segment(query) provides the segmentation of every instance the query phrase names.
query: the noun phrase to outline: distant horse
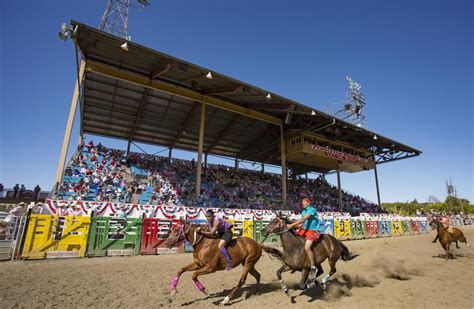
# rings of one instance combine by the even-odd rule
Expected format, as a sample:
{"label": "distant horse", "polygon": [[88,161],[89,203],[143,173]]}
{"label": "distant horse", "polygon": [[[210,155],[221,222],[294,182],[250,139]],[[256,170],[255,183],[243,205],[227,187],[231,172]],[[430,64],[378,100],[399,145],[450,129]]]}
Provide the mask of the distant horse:
{"label": "distant horse", "polygon": [[[460,248],[457,241],[459,241],[466,244],[467,247],[470,247],[470,244],[468,243],[466,238],[461,230],[457,228],[453,227],[452,226],[453,234],[452,232],[453,238],[454,243],[455,241],[456,247],[458,250]],[[440,223],[437,219],[433,219],[430,225],[432,229],[437,229]],[[437,235],[433,241],[431,242],[436,243],[437,239],[439,238],[438,233]]]}
{"label": "distant horse", "polygon": [[[175,226],[165,242],[165,245],[169,248],[176,246],[180,242],[186,240],[190,242],[193,248],[193,253],[194,261],[190,264],[180,268],[171,283],[171,297],[175,294],[178,282],[181,274],[187,271],[196,271],[191,275],[197,289],[207,295],[207,292],[203,284],[198,280],[198,276],[216,272],[226,268],[227,263],[224,257],[220,252],[218,245],[219,239],[209,238],[198,233],[198,228],[203,226],[188,223],[182,219],[179,225]],[[255,265],[261,257],[262,249],[260,245],[253,239],[246,237],[232,240],[227,246],[228,253],[231,257],[234,267],[242,263],[243,267],[240,280],[237,286],[233,288],[229,294],[220,304],[226,304],[235,297],[236,292],[244,285],[249,272],[257,281],[255,292],[257,295],[260,282],[260,273],[255,269]]]}
{"label": "distant horse", "polygon": [[446,261],[448,260],[451,255],[452,258],[452,254],[449,252],[451,244],[454,240],[450,233],[446,230],[440,222],[436,220],[433,220],[431,224],[432,228],[436,225],[437,233],[437,237],[439,240],[441,245],[445,251],[445,255]]}
{"label": "distant horse", "polygon": [[[275,248],[263,247],[264,251],[277,258],[281,261],[283,265],[276,273],[285,294],[289,295],[288,288],[283,281],[281,274],[290,270],[303,272],[299,286],[303,290],[312,286],[314,284],[307,281],[311,264],[307,255],[304,250],[305,238],[296,235],[292,230],[287,230],[287,224],[290,223],[285,216],[278,215],[275,219],[270,222],[264,229],[262,234],[266,237],[271,234],[276,234],[280,235],[283,248],[283,252]],[[336,263],[340,258],[344,261],[348,261],[353,259],[359,255],[352,254],[346,246],[329,234],[321,234],[321,238],[313,244],[313,250],[317,272],[316,277],[320,276],[324,272],[321,263],[328,258],[331,270],[327,276],[323,279],[322,283],[324,288],[330,277],[336,273]]]}

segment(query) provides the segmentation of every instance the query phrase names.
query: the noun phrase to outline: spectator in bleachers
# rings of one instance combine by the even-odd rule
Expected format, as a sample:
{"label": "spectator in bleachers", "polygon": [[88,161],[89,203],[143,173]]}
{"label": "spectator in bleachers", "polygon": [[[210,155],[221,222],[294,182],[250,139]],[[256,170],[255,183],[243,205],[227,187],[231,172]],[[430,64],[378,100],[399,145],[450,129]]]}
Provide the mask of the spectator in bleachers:
{"label": "spectator in bleachers", "polygon": [[23,185],[25,184],[22,184],[19,190],[19,197],[20,199],[23,198],[24,194],[26,190],[25,186]]}
{"label": "spectator in bleachers", "polygon": [[41,189],[39,185],[36,185],[34,189],[33,199],[36,200],[39,198],[39,194],[41,191]]}
{"label": "spectator in bleachers", "polygon": [[56,213],[56,215],[61,216],[65,216],[67,215],[67,211],[65,202],[63,201],[59,201],[58,203],[58,207]]}
{"label": "spectator in bleachers", "polygon": [[13,198],[17,198],[18,196],[19,188],[19,184],[16,184],[13,189],[14,190],[13,197]]}
{"label": "spectator in bleachers", "polygon": [[[131,203],[133,194],[141,194],[140,203],[150,204],[240,208],[280,210],[282,203],[280,175],[251,170],[241,169],[237,170],[223,165],[208,165],[203,174],[200,198],[195,197],[195,181],[196,162],[177,159],[170,161],[166,158],[141,154],[131,153],[127,159],[122,156],[123,152],[119,152],[107,149],[100,144],[95,147],[92,141],[87,145],[89,153],[79,152],[73,159],[67,169],[72,175],[76,174],[76,179],[80,178],[79,185],[73,185],[69,182],[68,194],[79,199],[125,203]],[[298,209],[299,200],[306,196],[322,207],[320,211],[332,211],[347,212],[357,216],[360,212],[377,213],[382,211],[378,206],[350,193],[343,191],[342,196],[343,204],[340,208],[337,187],[330,185],[322,176],[315,179],[295,178],[288,181],[287,209],[292,210]],[[122,177],[123,168],[121,162],[129,162],[133,177],[128,184]],[[67,186],[63,183],[60,188],[64,193]]]}
{"label": "spectator in bleachers", "polygon": [[45,214],[47,213],[44,207],[43,208],[43,203],[39,202],[37,203],[36,203],[34,207],[32,209],[32,213],[35,214]]}
{"label": "spectator in bleachers", "polygon": [[125,206],[124,204],[120,204],[117,211],[116,210],[115,217],[123,218],[126,218]]}
{"label": "spectator in bleachers", "polygon": [[13,216],[18,217],[22,217],[24,214],[24,207],[25,203],[23,201],[12,208],[9,212],[10,215]]}
{"label": "spectator in bleachers", "polygon": [[84,214],[82,210],[82,209],[78,203],[74,203],[72,206],[73,211],[72,214],[74,216],[83,216]]}
{"label": "spectator in bleachers", "polygon": [[4,187],[2,183],[0,183],[0,197],[3,197],[4,189]]}

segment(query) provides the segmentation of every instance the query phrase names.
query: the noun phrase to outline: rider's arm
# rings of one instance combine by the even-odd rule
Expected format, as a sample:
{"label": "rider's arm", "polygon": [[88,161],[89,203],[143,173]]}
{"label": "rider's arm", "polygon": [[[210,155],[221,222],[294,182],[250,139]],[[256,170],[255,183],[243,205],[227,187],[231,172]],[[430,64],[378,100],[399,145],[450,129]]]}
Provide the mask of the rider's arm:
{"label": "rider's arm", "polygon": [[311,215],[309,214],[304,215],[301,219],[300,219],[292,223],[287,226],[288,228],[289,229],[297,225],[304,223],[307,219],[311,217]]}
{"label": "rider's arm", "polygon": [[214,224],[210,231],[202,231],[200,230],[197,232],[205,236],[211,237],[215,236],[216,233],[219,226],[219,220],[215,220],[214,223]]}

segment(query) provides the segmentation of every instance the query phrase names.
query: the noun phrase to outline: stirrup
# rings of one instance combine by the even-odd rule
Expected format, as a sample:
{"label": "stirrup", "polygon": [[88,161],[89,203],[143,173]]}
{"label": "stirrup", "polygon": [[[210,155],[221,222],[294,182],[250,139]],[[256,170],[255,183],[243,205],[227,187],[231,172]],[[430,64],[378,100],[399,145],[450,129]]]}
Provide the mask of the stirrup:
{"label": "stirrup", "polygon": [[310,269],[310,272],[308,276],[308,280],[313,281],[316,279],[317,272],[317,268],[315,267],[313,268],[312,266]]}

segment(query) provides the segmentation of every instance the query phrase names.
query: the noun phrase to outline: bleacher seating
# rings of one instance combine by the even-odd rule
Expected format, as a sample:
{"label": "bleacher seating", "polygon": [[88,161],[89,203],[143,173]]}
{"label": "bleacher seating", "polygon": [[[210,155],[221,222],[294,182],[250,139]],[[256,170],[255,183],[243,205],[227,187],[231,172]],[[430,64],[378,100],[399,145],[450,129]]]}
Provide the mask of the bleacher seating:
{"label": "bleacher seating", "polygon": [[[229,166],[209,164],[203,171],[200,199],[195,198],[196,161],[173,159],[170,163],[168,158],[132,152],[126,159],[123,151],[108,149],[100,145],[96,147],[91,144],[87,146],[83,145],[68,163],[62,183],[54,198],[122,202],[130,202],[132,195],[139,194],[138,203],[143,204],[182,205],[186,206],[267,209],[281,209],[281,180],[280,175],[245,169],[235,169]],[[363,199],[359,196],[343,192],[343,209],[338,208],[338,195],[337,188],[329,184],[322,176],[316,179],[294,179],[289,181],[288,186],[287,207],[291,210],[299,208],[301,197],[310,197],[321,211],[343,211],[352,213],[367,212],[377,213],[381,211],[376,205]],[[129,182],[125,181],[123,175],[130,175]]]}

